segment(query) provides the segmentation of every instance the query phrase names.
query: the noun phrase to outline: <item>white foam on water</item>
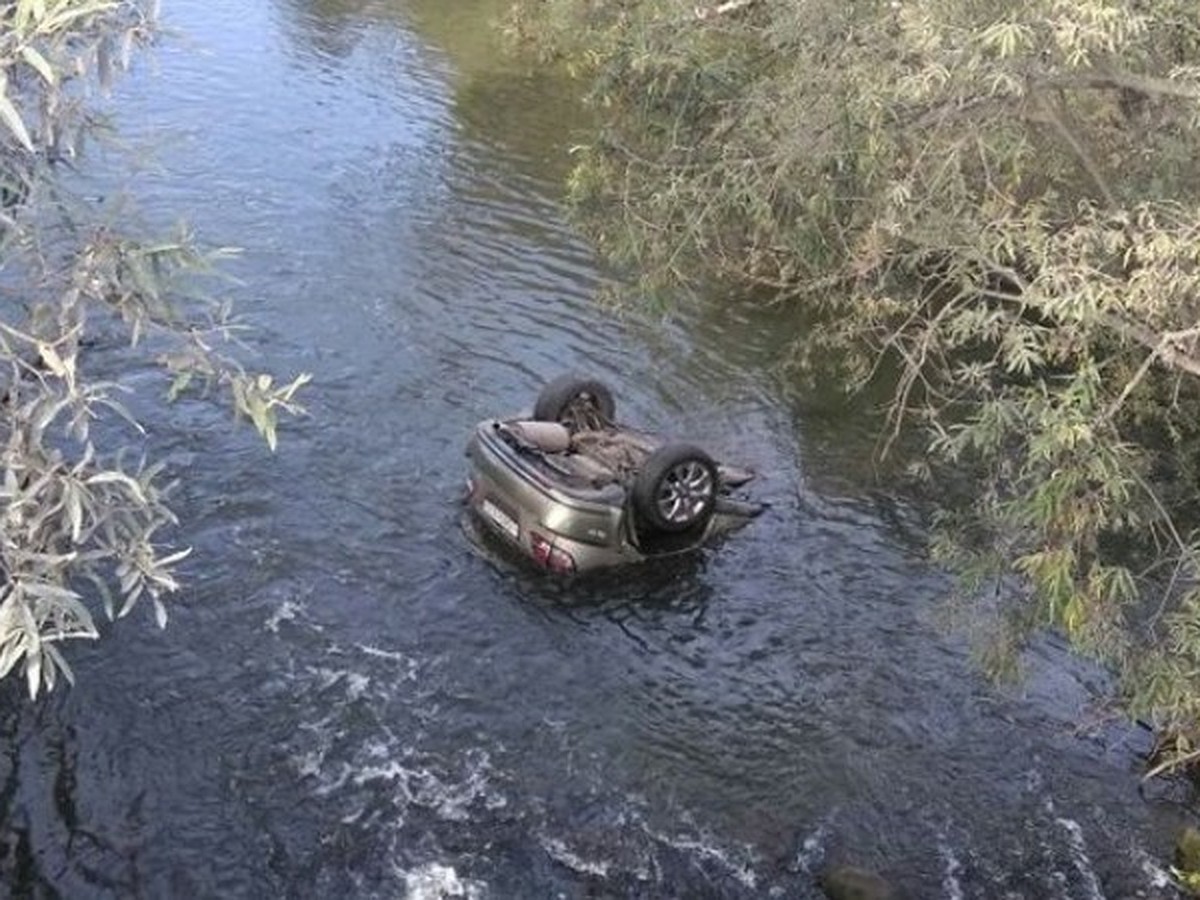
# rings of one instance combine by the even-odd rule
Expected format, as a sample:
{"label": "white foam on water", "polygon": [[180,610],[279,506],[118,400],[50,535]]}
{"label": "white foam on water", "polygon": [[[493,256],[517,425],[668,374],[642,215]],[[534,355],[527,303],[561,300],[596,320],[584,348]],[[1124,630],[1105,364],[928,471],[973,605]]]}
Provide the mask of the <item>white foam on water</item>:
{"label": "white foam on water", "polygon": [[[386,674],[380,675],[377,663],[372,668],[308,666],[289,688],[304,697],[316,697],[318,718],[300,723],[291,742],[289,760],[298,776],[315,782],[314,795],[344,800],[352,807],[344,813],[350,821],[362,814],[361,797],[362,792],[391,791],[398,820],[406,808],[416,806],[433,811],[440,819],[465,822],[479,808],[494,810],[507,806],[507,798],[494,787],[495,775],[490,753],[484,748],[473,748],[441,758],[408,744],[395,729],[400,723],[367,719],[371,724],[367,732],[348,741],[345,703],[376,698],[389,699],[394,686]],[[375,648],[360,648],[368,656],[406,663],[400,678],[407,679],[417,671],[416,662],[402,655]]]}
{"label": "white foam on water", "polygon": [[1088,856],[1081,826],[1075,820],[1063,817],[1058,817],[1055,822],[1066,831],[1074,865],[1082,880],[1087,893],[1088,900],[1107,900],[1101,889],[1099,881]]}
{"label": "white foam on water", "polygon": [[311,777],[320,780],[323,774],[325,759],[330,747],[330,731],[328,727],[329,719],[327,717],[317,722],[300,724],[298,733],[312,736],[311,746],[297,751],[290,756],[290,760],[298,775],[302,777]]}
{"label": "white foam on water", "polygon": [[285,621],[295,621],[305,608],[303,604],[292,600],[284,600],[263,623],[263,629],[272,633],[278,633],[280,624]]}
{"label": "white foam on water", "polygon": [[346,692],[346,701],[358,700],[365,695],[372,679],[369,676],[351,669],[319,667],[311,667],[309,671],[315,676],[318,690],[324,690],[340,682],[345,684]]}
{"label": "white foam on water", "polygon": [[442,819],[453,821],[466,821],[469,817],[469,808],[481,799],[490,810],[506,805],[506,799],[490,792],[491,782],[491,762],[486,750],[468,752],[466,778],[457,782],[440,777],[425,769],[419,770],[417,779],[409,784],[416,787],[412,794],[413,800],[421,805],[434,809]]}
{"label": "white foam on water", "polygon": [[331,777],[327,775],[321,778],[321,782],[315,791],[316,796],[327,796],[332,794],[345,785],[350,778],[352,773],[351,767],[344,763],[340,764],[338,773]]}
{"label": "white foam on water", "polygon": [[396,868],[397,875],[403,879],[406,900],[446,900],[446,898],[466,898],[466,900],[476,900],[484,896],[483,885],[461,878],[453,867],[437,863],[428,863],[410,871]]}
{"label": "white foam on water", "polygon": [[830,828],[828,822],[822,822],[815,831],[803,840],[796,862],[799,868],[806,873],[815,877],[823,863],[826,851],[826,846],[830,833]]}
{"label": "white foam on water", "polygon": [[942,884],[947,900],[964,900],[964,895],[959,876],[961,869],[961,863],[951,846],[943,835],[939,835],[938,842],[938,850],[945,867]]}
{"label": "white foam on water", "polygon": [[324,748],[318,747],[303,753],[295,754],[291,757],[292,764],[297,774],[302,777],[315,777],[320,776],[324,759]]}
{"label": "white foam on water", "polygon": [[375,658],[384,659],[402,664],[405,671],[404,680],[415,680],[419,665],[416,659],[398,651],[388,650],[365,644],[356,644],[357,649],[366,656]]}
{"label": "white foam on water", "polygon": [[366,732],[347,742],[345,703],[376,698],[389,699],[397,682],[415,677],[419,664],[401,653],[357,645],[365,656],[405,663],[395,684],[377,663],[369,668],[331,666],[308,666],[288,687],[302,697],[316,696],[318,718],[300,723],[294,733],[289,760],[298,776],[315,781],[315,796],[343,798],[353,807],[344,814],[351,820],[362,814],[359,795],[365,790],[375,792],[383,781],[392,792],[398,815],[411,805],[428,809],[447,821],[466,821],[480,807],[493,810],[507,806],[507,798],[495,788],[494,769],[489,751],[477,747],[439,758],[405,742],[395,729],[400,723],[376,720]]}
{"label": "white foam on water", "polygon": [[352,700],[356,700],[362,697],[365,693],[370,684],[370,677],[356,672],[348,671],[341,674],[347,681],[347,699]]}
{"label": "white foam on water", "polygon": [[1133,852],[1142,872],[1149,878],[1151,886],[1157,889],[1162,889],[1174,884],[1174,879],[1171,874],[1160,865],[1143,849],[1139,847]]}
{"label": "white foam on water", "polygon": [[[560,839],[541,836],[539,840],[543,848],[550,857],[557,862],[580,873],[605,878],[609,875],[611,867],[608,862],[588,860],[575,853]],[[645,878],[640,872],[639,877]]]}
{"label": "white foam on water", "polygon": [[[739,862],[730,858],[729,852],[702,839],[686,836],[672,836],[651,830],[643,823],[643,827],[648,835],[666,845],[698,857],[715,860],[737,880],[749,889],[757,888],[758,876],[754,869],[754,862],[752,858]],[[747,848],[747,856],[753,857]]]}
{"label": "white foam on water", "polygon": [[[398,790],[397,798],[402,806],[414,805],[434,810],[440,818],[449,821],[466,821],[474,804],[480,800],[489,809],[499,809],[507,805],[507,798],[492,790],[490,757],[485,750],[475,750],[467,754],[465,777],[460,782],[450,779],[424,766],[409,767],[399,758],[387,758],[375,765],[359,765],[353,768],[352,781],[357,788],[378,780],[393,782]],[[367,748],[374,753],[378,753],[378,746]]]}

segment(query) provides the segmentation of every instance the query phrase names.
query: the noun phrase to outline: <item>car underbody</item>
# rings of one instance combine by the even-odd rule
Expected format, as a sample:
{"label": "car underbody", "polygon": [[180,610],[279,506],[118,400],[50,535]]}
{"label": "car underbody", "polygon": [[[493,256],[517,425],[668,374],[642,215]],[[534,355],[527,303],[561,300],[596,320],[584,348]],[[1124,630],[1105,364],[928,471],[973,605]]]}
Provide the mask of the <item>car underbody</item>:
{"label": "car underbody", "polygon": [[466,448],[470,464],[468,506],[492,536],[543,568],[565,574],[598,569],[691,550],[755,517],[764,507],[733,494],[755,476],[751,471],[714,462],[704,451],[690,444],[673,442],[613,422],[612,395],[601,382],[566,375],[546,385],[532,416],[485,420],[477,425]]}

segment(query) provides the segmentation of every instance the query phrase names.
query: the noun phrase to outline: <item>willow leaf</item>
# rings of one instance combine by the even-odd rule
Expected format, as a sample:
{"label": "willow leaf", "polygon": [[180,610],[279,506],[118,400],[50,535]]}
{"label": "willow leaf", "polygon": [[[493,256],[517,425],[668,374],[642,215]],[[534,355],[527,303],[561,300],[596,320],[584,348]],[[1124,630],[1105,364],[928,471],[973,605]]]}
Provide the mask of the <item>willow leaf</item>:
{"label": "willow leaf", "polygon": [[31,648],[27,651],[25,669],[30,699],[36,700],[41,685],[42,657],[41,647],[35,649]]}
{"label": "willow leaf", "polygon": [[54,87],[57,83],[57,77],[51,65],[35,47],[28,45],[20,47],[20,53],[25,62],[39,73],[49,86]]}
{"label": "willow leaf", "polygon": [[134,498],[140,503],[146,503],[145,498],[140,485],[133,479],[124,473],[116,470],[109,470],[90,476],[87,480],[86,484],[90,485],[112,483],[118,483],[126,487]]}
{"label": "willow leaf", "polygon": [[52,34],[60,31],[80,19],[97,15],[113,10],[115,5],[109,2],[98,2],[94,3],[87,3],[74,8],[66,8],[61,11],[48,15],[39,22],[37,31],[41,34]]}
{"label": "willow leaf", "polygon": [[0,93],[0,119],[18,141],[28,152],[33,153],[35,149],[22,117],[7,95]]}
{"label": "willow leaf", "polygon": [[45,652],[54,665],[53,667],[62,673],[70,685],[74,686],[75,680],[73,672],[65,658],[52,643],[45,643],[44,648]]}

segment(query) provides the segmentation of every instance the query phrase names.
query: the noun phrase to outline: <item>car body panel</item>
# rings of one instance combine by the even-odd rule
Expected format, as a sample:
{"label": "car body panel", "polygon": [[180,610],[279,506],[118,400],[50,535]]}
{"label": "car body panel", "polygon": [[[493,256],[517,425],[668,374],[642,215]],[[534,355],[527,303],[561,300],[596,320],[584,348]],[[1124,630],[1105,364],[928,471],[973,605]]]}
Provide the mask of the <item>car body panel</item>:
{"label": "car body panel", "polygon": [[[547,452],[527,440],[528,428],[521,430],[522,418],[484,420],[475,427],[466,447],[470,468],[467,504],[486,531],[513,550],[542,567],[566,573],[590,571],[689,550],[759,514],[763,506],[722,496],[711,519],[682,535],[640,535],[626,490],[639,458],[663,442],[658,438],[615,425],[598,432],[573,435],[571,453]],[[741,485],[753,475],[745,470],[721,467],[733,484]]]}

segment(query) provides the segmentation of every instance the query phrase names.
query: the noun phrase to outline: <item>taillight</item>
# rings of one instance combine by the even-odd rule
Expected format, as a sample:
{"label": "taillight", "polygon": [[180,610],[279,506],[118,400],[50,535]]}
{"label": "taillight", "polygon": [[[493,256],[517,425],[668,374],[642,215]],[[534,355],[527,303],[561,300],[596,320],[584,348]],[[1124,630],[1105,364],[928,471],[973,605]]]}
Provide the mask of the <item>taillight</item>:
{"label": "taillight", "polygon": [[533,559],[540,565],[555,573],[568,574],[575,572],[575,563],[573,557],[565,551],[555,546],[543,536],[535,532],[530,532],[531,547]]}

